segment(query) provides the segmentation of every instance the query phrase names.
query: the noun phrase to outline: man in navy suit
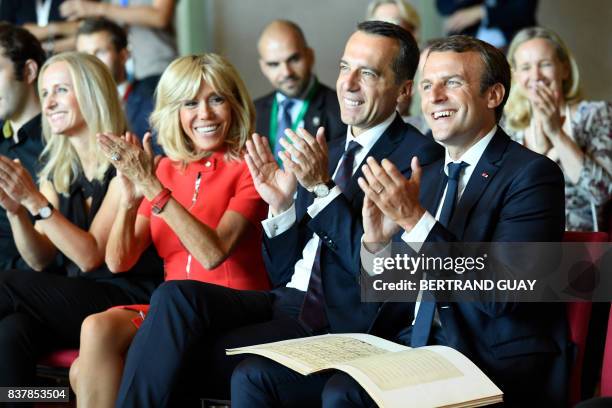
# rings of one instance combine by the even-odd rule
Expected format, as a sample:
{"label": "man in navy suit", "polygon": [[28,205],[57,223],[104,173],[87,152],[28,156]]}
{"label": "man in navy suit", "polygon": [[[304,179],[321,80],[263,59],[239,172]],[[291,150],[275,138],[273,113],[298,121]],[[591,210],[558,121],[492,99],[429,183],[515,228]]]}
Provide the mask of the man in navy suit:
{"label": "man in navy suit", "polygon": [[[360,184],[366,195],[364,210],[364,250],[376,251],[395,234],[400,233],[404,241],[418,251],[420,243],[443,242],[553,242],[562,240],[564,205],[563,177],[556,164],[512,141],[497,125],[510,88],[510,70],[502,53],[484,42],[464,36],[456,36],[434,42],[427,55],[420,85],[423,112],[432,129],[434,138],[445,146],[445,158],[422,168],[414,160],[412,177],[408,179],[399,174],[391,161],[369,159]],[[374,332],[393,333],[396,341],[415,347],[431,344],[443,344],[461,351],[485,372],[504,392],[505,406],[565,406],[569,357],[564,304],[458,302],[454,303],[421,301],[419,297],[416,303],[385,304],[374,325]],[[370,406],[374,403],[358,384],[347,375],[337,374],[328,382],[322,395],[324,406]],[[396,229],[382,229],[383,223],[395,223]],[[454,279],[457,275],[452,272],[440,278]]]}
{"label": "man in navy suit", "polygon": [[300,127],[305,129],[314,135],[319,127],[324,127],[327,141],[346,137],[346,125],[341,121],[339,104],[335,91],[319,81],[312,71],[315,61],[314,50],[308,46],[304,33],[298,25],[293,22],[285,20],[275,20],[267,25],[262,32],[258,41],[259,63],[261,71],[273,87],[274,91],[254,101],[256,110],[256,132],[268,137],[276,158],[280,162],[278,152],[282,150],[279,140],[283,137],[286,127],[295,130]]}
{"label": "man in navy suit", "polygon": [[224,349],[329,332],[366,331],[377,313],[377,305],[360,303],[359,272],[360,241],[363,234],[361,215],[363,195],[356,181],[361,174],[360,165],[367,156],[392,159],[404,175],[410,172],[410,158],[415,155],[425,162],[432,162],[442,156],[442,148],[402,121],[395,111],[398,97],[409,93],[419,57],[417,45],[409,33],[397,26],[382,22],[361,23],[348,42],[341,62],[337,86],[343,121],[349,125],[345,137],[327,145],[323,127],[313,136],[303,129],[288,134],[293,144],[282,141],[286,150],[280,154],[285,169],[279,168],[265,139],[256,135],[247,144],[248,154],[246,159],[256,187],[262,197],[270,206],[270,217],[264,221],[264,260],[275,290],[267,292],[240,291],[195,281],[174,281],[163,284],[153,295],[149,313],[130,347],[116,406],[166,406],[180,397],[194,391],[213,397],[227,397],[232,369],[245,357],[239,356],[226,357]]}

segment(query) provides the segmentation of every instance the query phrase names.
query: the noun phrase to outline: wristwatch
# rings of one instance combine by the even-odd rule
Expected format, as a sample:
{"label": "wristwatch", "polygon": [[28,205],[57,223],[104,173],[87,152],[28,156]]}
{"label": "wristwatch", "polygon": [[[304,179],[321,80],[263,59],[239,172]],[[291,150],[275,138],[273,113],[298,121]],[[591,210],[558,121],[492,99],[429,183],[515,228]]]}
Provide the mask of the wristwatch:
{"label": "wristwatch", "polygon": [[52,215],[54,208],[52,204],[48,202],[46,202],[48,203],[44,206],[40,208],[38,213],[33,215],[33,217],[35,221],[48,219]]}
{"label": "wristwatch", "polygon": [[317,198],[323,198],[327,196],[335,185],[334,181],[331,178],[329,181],[325,183],[321,183],[314,186],[311,191],[314,193]]}

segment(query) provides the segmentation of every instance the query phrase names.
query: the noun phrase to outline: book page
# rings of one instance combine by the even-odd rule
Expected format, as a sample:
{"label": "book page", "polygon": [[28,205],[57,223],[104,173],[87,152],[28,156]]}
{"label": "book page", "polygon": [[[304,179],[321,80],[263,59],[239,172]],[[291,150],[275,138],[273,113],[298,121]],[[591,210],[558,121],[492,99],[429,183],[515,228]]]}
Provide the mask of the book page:
{"label": "book page", "polygon": [[366,375],[382,390],[389,390],[458,377],[463,375],[461,371],[440,354],[421,348],[381,356],[378,355],[372,358],[364,358],[353,361],[348,361],[344,364],[352,366],[360,370]]}
{"label": "book page", "polygon": [[502,401],[502,392],[477,366],[459,352],[451,348],[442,346],[428,346],[428,347],[398,352],[381,356],[375,356],[336,365],[332,367],[341,370],[352,376],[368,393],[379,406],[387,408],[402,408],[408,406],[412,408],[449,407],[478,407]]}
{"label": "book page", "polygon": [[338,364],[369,356],[378,356],[390,352],[405,350],[410,348],[372,336],[364,334],[329,334],[325,335],[283,341],[253,346],[227,350],[227,354],[254,353],[270,358],[303,374],[307,374],[328,368],[332,364]]}

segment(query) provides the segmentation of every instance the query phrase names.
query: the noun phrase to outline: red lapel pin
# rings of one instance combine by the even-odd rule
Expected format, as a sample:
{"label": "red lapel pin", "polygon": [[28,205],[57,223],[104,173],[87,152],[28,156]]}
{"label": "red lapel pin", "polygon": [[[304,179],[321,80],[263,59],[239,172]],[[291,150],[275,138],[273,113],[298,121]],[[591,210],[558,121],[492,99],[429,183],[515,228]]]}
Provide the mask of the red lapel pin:
{"label": "red lapel pin", "polygon": [[489,174],[487,172],[483,172],[481,175],[482,177],[487,178],[489,177]]}

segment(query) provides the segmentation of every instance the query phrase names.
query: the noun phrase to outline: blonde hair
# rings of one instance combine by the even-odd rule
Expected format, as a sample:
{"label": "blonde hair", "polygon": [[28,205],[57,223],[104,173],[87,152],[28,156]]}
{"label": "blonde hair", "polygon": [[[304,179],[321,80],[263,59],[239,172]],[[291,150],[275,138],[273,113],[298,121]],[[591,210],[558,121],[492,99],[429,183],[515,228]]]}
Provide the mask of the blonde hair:
{"label": "blonde hair", "polygon": [[[100,60],[93,56],[76,52],[66,52],[50,58],[41,69],[38,81],[38,93],[42,95],[42,79],[47,68],[53,64],[61,62],[66,63],[73,83],[73,90],[81,113],[88,129],[88,139],[91,151],[95,152],[94,159],[96,163],[96,170],[93,177],[98,180],[102,180],[110,164],[96,143],[96,133],[107,132],[117,135],[122,134],[126,129],[126,120],[119,99],[115,83],[109,70]],[[76,179],[83,167],[75,149],[65,135],[52,133],[47,120],[43,119],[43,133],[46,144],[40,158],[45,163],[38,175],[40,181],[51,180],[56,192],[67,196],[71,185]]]}
{"label": "blonde hair", "polygon": [[[509,47],[508,54],[508,61],[514,72],[516,69],[515,54],[520,45],[530,40],[538,38],[545,39],[554,47],[556,55],[560,62],[568,67],[569,71],[569,77],[562,82],[562,89],[564,98],[567,103],[571,103],[582,99],[579,70],[575,59],[562,39],[554,31],[541,27],[533,27],[523,29],[516,34]],[[528,127],[531,120],[531,106],[521,87],[516,84],[513,74],[513,83],[507,104],[505,110],[505,124],[510,130],[519,131],[523,130]]]}
{"label": "blonde hair", "polygon": [[[369,3],[366,14],[366,20],[375,20],[374,15],[377,8],[382,5],[387,4],[392,4],[397,6],[402,20],[414,28],[413,30],[415,38],[418,42],[418,36],[421,26],[421,20],[417,11],[411,4],[404,0],[374,0]],[[394,22],[393,23],[400,25],[401,22]]]}
{"label": "blonde hair", "polygon": [[226,160],[235,160],[240,158],[247,139],[253,131],[255,116],[255,109],[245,85],[233,65],[223,57],[212,53],[207,53],[200,55],[190,55],[178,58],[169,65],[162,75],[156,91],[156,99],[155,108],[151,116],[151,123],[158,135],[158,142],[163,148],[168,157],[185,165],[208,156],[213,152],[198,151],[191,140],[185,133],[180,122],[179,111],[184,101],[196,97],[202,84],[207,83],[231,105],[231,125],[224,142],[227,147]]}

